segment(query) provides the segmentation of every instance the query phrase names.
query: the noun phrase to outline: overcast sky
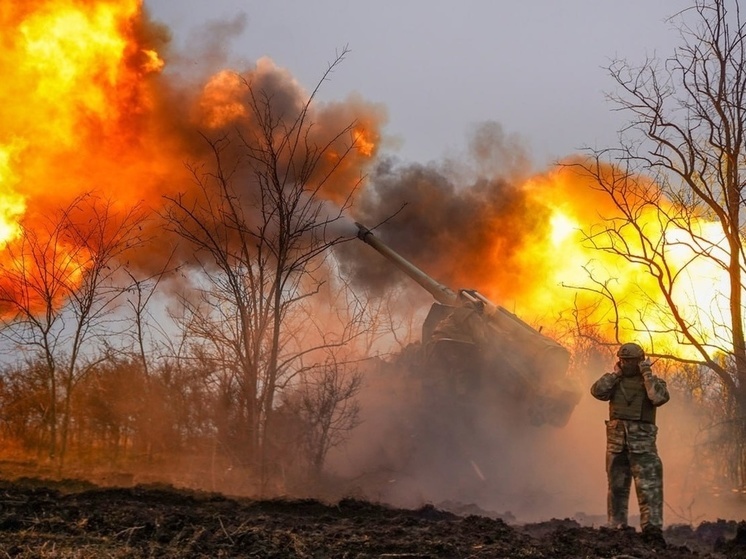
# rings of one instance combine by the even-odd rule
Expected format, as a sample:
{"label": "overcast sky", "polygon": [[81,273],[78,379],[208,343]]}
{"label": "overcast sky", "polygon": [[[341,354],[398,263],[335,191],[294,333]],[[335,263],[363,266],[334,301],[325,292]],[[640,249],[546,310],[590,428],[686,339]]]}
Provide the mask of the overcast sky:
{"label": "overcast sky", "polygon": [[[691,0],[465,0],[449,2],[441,0],[364,1],[342,0],[144,0],[153,18],[171,28],[174,43],[196,66],[211,73],[227,67],[240,71],[249,68],[261,56],[270,56],[277,65],[288,69],[304,87],[311,89],[339,50],[347,45],[352,51],[320,93],[323,100],[343,100],[353,92],[388,109],[388,123],[382,132],[398,140],[385,150],[409,162],[424,163],[463,152],[472,126],[485,121],[499,122],[507,133],[522,137],[538,169],[583,147],[604,147],[613,143],[623,120],[604,96],[615,87],[605,68],[614,57],[639,62],[652,55],[666,57],[680,41],[678,33],[666,19],[691,4]],[[223,46],[226,58],[222,65],[198,58],[205,41]],[[206,32],[217,22],[233,22],[235,31]]]}

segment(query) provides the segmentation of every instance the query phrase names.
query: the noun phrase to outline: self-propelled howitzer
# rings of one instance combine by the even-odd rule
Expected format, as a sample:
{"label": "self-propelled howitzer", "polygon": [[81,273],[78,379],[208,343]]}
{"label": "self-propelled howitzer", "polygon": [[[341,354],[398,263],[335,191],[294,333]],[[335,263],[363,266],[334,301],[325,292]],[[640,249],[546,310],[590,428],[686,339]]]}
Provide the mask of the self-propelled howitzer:
{"label": "self-propelled howitzer", "polygon": [[424,322],[422,338],[423,365],[432,376],[445,375],[453,397],[469,397],[470,393],[478,397],[479,402],[491,401],[496,405],[514,407],[514,415],[524,415],[533,424],[564,426],[580,398],[580,390],[574,381],[568,377],[570,355],[567,349],[504,308],[493,303],[479,292],[471,289],[461,289],[457,292],[438,282],[385,244],[366,227],[356,222],[358,238],[372,247],[431,294],[435,300]]}

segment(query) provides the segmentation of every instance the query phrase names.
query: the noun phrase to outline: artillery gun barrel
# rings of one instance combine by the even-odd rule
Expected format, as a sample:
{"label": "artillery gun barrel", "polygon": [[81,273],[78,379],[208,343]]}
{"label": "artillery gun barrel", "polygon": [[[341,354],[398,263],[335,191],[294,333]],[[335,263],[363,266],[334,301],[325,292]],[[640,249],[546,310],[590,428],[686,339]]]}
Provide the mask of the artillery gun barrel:
{"label": "artillery gun barrel", "polygon": [[437,302],[446,305],[454,306],[459,304],[459,298],[458,294],[446,286],[438,282],[396,252],[378,239],[368,228],[357,222],[354,224],[358,227],[357,237],[364,242],[372,247],[395,265],[420,285],[432,295]]}
{"label": "artillery gun barrel", "polygon": [[537,330],[506,309],[493,303],[481,294],[473,290],[462,290],[458,293],[437,281],[400,255],[379,239],[366,227],[358,222],[354,222],[358,229],[357,237],[371,246],[413,279],[430,293],[438,303],[451,306],[458,306],[467,301],[481,304],[487,317],[505,317],[533,333],[540,334]]}

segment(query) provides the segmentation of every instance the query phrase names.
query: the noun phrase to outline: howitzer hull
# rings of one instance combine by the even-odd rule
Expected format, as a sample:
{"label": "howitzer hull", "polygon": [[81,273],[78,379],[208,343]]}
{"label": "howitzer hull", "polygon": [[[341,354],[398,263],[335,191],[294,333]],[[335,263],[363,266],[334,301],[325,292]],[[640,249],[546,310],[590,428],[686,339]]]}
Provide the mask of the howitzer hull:
{"label": "howitzer hull", "polygon": [[425,370],[441,379],[444,390],[449,390],[449,377],[464,375],[470,377],[469,389],[453,395],[481,406],[511,408],[511,415],[535,425],[545,424],[560,427],[566,424],[580,399],[581,390],[567,375],[570,356],[567,350],[546,336],[534,335],[510,321],[501,324],[484,318],[478,311],[465,307],[451,307],[437,304],[432,306],[423,326],[423,353]]}

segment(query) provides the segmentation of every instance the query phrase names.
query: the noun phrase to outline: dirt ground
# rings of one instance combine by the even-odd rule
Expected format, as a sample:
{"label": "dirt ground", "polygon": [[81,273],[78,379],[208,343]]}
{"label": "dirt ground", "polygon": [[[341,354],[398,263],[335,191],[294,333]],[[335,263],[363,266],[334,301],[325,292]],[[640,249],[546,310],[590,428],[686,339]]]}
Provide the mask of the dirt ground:
{"label": "dirt ground", "polygon": [[459,515],[428,506],[415,510],[400,510],[349,498],[330,505],[313,500],[274,500],[260,501],[182,490],[167,486],[99,487],[71,480],[58,482],[26,478],[0,481],[0,557],[31,558],[310,558],[601,558],[641,558],[746,557],[746,522],[723,521],[701,523],[698,527],[674,526],[665,531],[666,544],[657,546],[643,540],[640,533],[582,526],[573,520],[559,520],[511,527],[501,519],[471,514]]}

